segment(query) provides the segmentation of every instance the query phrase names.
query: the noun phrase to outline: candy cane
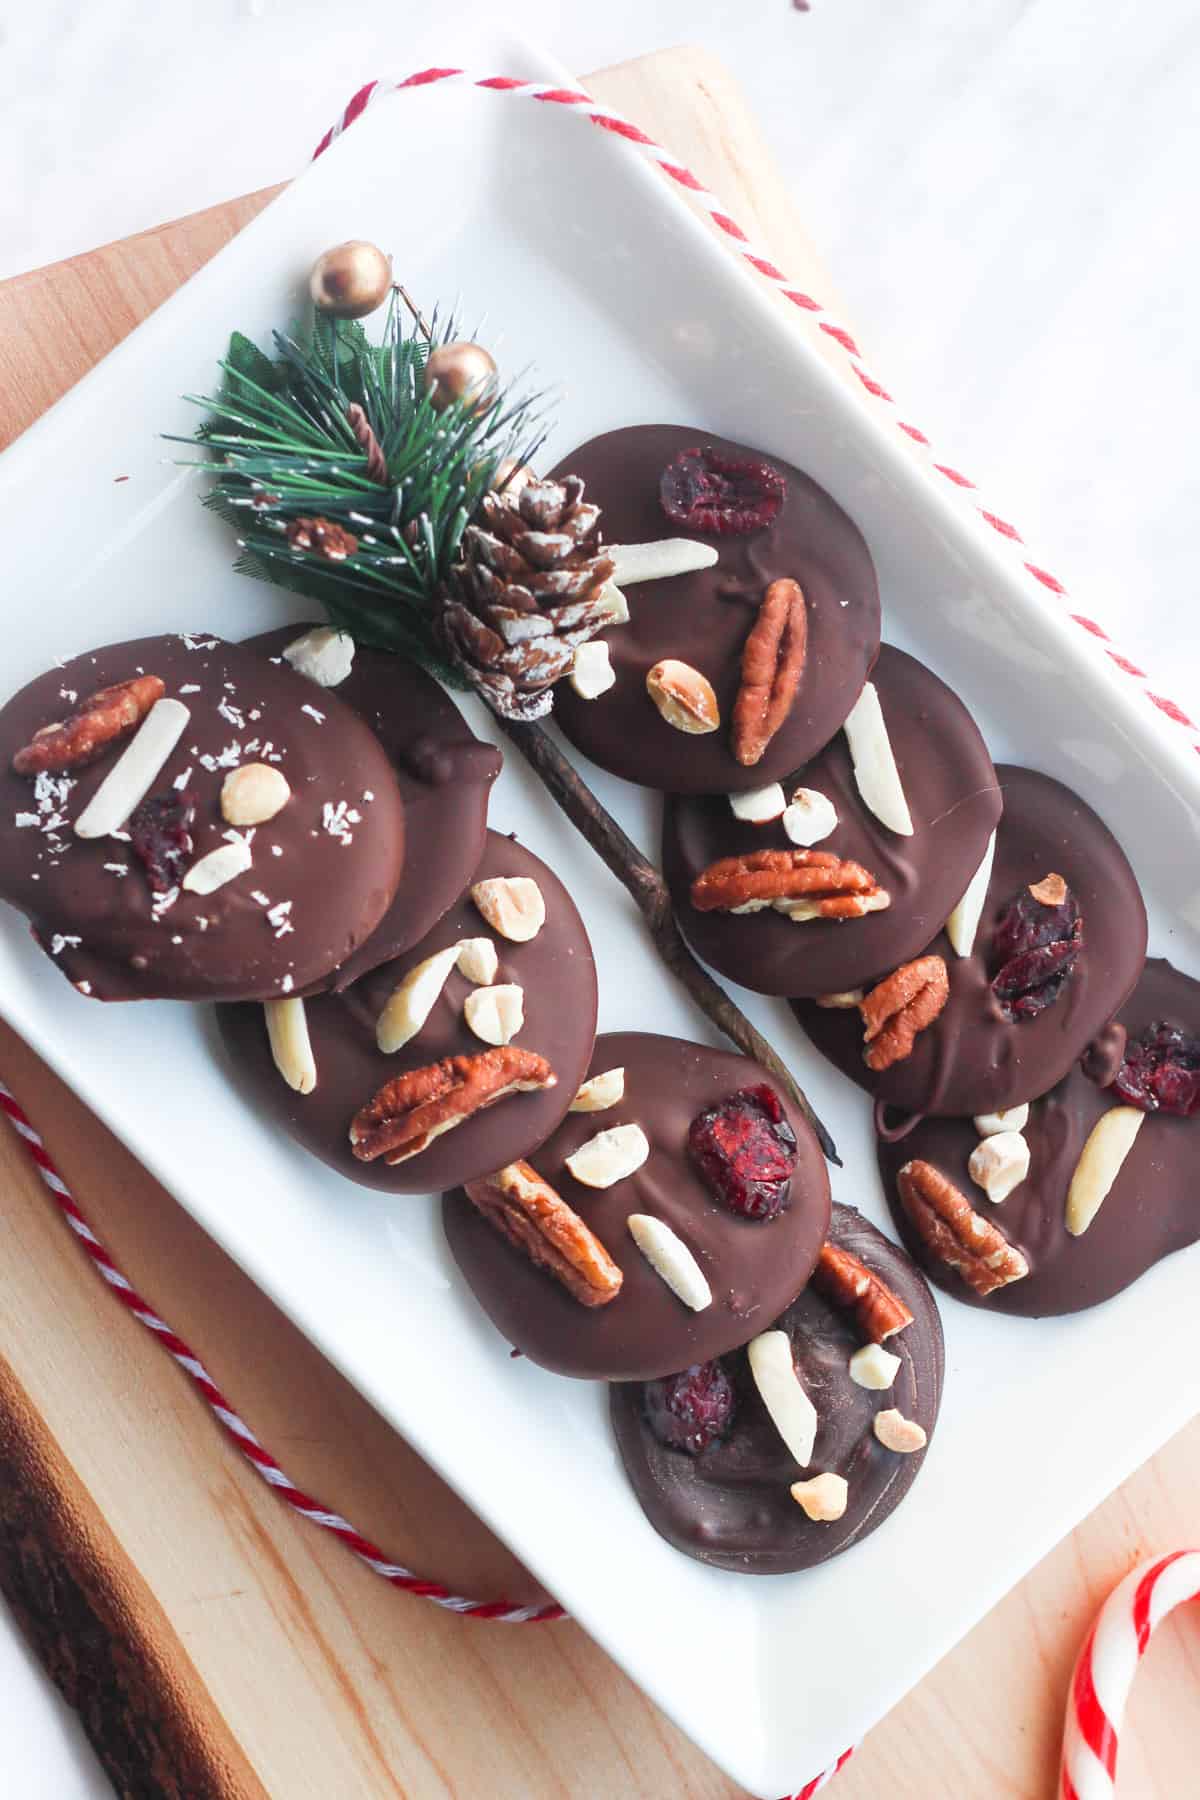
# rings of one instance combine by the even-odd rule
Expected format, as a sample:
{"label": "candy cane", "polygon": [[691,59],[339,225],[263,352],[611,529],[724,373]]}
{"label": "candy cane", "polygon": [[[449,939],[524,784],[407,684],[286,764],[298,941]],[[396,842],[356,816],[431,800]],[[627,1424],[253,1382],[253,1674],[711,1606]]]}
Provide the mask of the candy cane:
{"label": "candy cane", "polygon": [[1200,1597],[1200,1550],[1179,1550],[1136,1566],[1111,1592],[1098,1614],[1081,1651],[1072,1676],[1064,1730],[1060,1800],[1114,1800],[1119,1727],[1136,1670],[1156,1626],[1179,1605]]}

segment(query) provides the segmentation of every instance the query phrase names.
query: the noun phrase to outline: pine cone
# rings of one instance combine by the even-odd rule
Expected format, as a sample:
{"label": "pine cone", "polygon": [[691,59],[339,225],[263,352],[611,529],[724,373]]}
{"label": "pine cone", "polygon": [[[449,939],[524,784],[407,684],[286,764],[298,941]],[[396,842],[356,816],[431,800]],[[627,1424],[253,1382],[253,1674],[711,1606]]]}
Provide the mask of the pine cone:
{"label": "pine cone", "polygon": [[469,525],[463,535],[463,559],[453,568],[439,619],[442,640],[450,656],[501,715],[527,721],[550,711],[552,685],[571,669],[575,648],[592,637],[612,619],[600,596],[615,567],[599,543],[600,508],[583,502],[584,482],[570,475],[561,481],[530,481],[514,493],[486,495],[481,505],[482,523]]}

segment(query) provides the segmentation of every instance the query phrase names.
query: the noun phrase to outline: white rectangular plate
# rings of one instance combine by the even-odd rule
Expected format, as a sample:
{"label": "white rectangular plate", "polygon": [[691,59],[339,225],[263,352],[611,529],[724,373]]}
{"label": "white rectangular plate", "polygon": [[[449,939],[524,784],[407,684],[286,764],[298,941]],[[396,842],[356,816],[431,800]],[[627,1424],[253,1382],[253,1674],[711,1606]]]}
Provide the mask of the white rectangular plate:
{"label": "white rectangular plate", "polygon": [[[235,637],[296,614],[277,593],[232,574],[230,533],[198,505],[196,479],[170,466],[157,432],[191,430],[197,415],[174,396],[209,390],[230,327],[265,336],[296,313],[309,263],[329,243],[360,234],[388,246],[406,286],[428,301],[461,295],[467,319],[490,314],[490,341],[509,371],[531,364],[563,388],[553,453],[618,424],[672,418],[753,442],[812,471],[860,523],[879,567],[887,635],[928,660],[966,697],[997,755],[1034,764],[1074,784],[1121,835],[1148,892],[1154,950],[1198,968],[1200,764],[1031,584],[950,493],[942,492],[804,344],[782,306],[744,273],[636,152],[562,110],[455,85],[379,103],[322,159],[0,460],[8,614],[2,684],[6,693],[60,656],[143,631],[199,627]],[[1195,1257],[1180,1255],[1098,1313],[1032,1324],[944,1302],[949,1375],[940,1427],[914,1495],[871,1540],[813,1574],[761,1581],[708,1570],[668,1549],[646,1524],[616,1463],[601,1388],[558,1379],[508,1355],[451,1270],[434,1206],[345,1184],[261,1124],[230,1083],[207,1012],[164,1004],[103,1008],[77,997],[8,914],[0,922],[0,993],[9,1018],[238,1261],[525,1560],[567,1608],[721,1766],[759,1795],[791,1791],[862,1734],[1034,1561],[1197,1408],[1200,1381],[1161,1379],[1165,1369],[1193,1370]],[[596,945],[603,1029],[645,1027],[702,1037],[706,1026],[660,968],[626,899],[510,752],[492,814],[558,868],[578,900]],[[884,1222],[866,1101],[809,1052],[782,1003],[739,996],[792,1061],[846,1158],[833,1194]],[[656,801],[597,776],[600,795],[647,849],[656,845]],[[498,71],[564,81],[547,58],[514,44],[487,47]]]}

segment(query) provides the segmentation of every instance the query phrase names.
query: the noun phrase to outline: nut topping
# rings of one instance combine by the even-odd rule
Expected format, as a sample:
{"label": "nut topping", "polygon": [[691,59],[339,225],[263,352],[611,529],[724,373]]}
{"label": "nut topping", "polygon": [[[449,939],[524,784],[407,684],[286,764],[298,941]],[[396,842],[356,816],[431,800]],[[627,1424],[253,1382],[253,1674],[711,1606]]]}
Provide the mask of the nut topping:
{"label": "nut topping", "polygon": [[850,989],[816,997],[815,1004],[820,1008],[827,1010],[850,1010],[859,1006],[864,997],[864,989]]}
{"label": "nut topping", "polygon": [[595,700],[615,685],[616,675],[611,665],[610,648],[606,641],[598,638],[576,646],[569,679],[575,692],[584,700]]}
{"label": "nut topping", "polygon": [[843,726],[850,752],[857,787],[864,803],[886,827],[899,835],[913,836],[914,827],[877,691],[868,680]]}
{"label": "nut topping", "polygon": [[475,937],[460,940],[457,946],[457,968],[467,979],[480,986],[490,986],[498,971],[498,955],[492,940],[486,937]]}
{"label": "nut topping", "polygon": [[996,1204],[1001,1203],[1027,1178],[1030,1164],[1030,1147],[1020,1131],[1011,1130],[994,1133],[984,1137],[971,1153],[968,1164],[968,1171],[972,1180],[986,1192],[989,1200]]}
{"label": "nut topping", "polygon": [[466,1056],[456,1055],[427,1066],[398,1075],[385,1084],[355,1116],[348,1133],[355,1158],[370,1162],[381,1156],[392,1166],[416,1156],[436,1138],[508,1095],[556,1086],[556,1078],[547,1060],[532,1051],[509,1045]]}
{"label": "nut topping", "polygon": [[925,956],[903,965],[869,992],[860,1004],[865,1030],[864,1060],[872,1071],[882,1072],[911,1053],[917,1035],[937,1018],[945,1006],[950,993],[945,961],[940,956]]}
{"label": "nut topping", "polygon": [[516,984],[501,984],[494,986],[479,986],[471,992],[464,1003],[464,1018],[471,1031],[484,1042],[495,1045],[508,1044],[524,1027],[524,989]]}
{"label": "nut topping", "polygon": [[392,991],[379,1014],[376,1025],[376,1041],[382,1054],[393,1054],[402,1048],[422,1029],[441,994],[458,958],[458,945],[454,944],[432,954],[410,969]]}
{"label": "nut topping", "polygon": [[634,584],[698,571],[716,565],[719,554],[715,547],[689,539],[676,537],[642,543],[607,545],[604,550],[614,564],[612,579],[618,583]]}
{"label": "nut topping", "polygon": [[470,890],[472,901],[488,924],[503,937],[513,942],[528,942],[538,935],[546,919],[545,902],[537,882],[531,877],[495,877],[475,883]]}
{"label": "nut topping", "polygon": [[633,1123],[603,1129],[566,1158],[566,1167],[577,1181],[590,1188],[606,1189],[631,1175],[646,1162],[650,1152],[649,1142],[641,1126]]}
{"label": "nut topping", "polygon": [[647,1214],[631,1214],[626,1223],[637,1246],[655,1271],[682,1302],[694,1311],[706,1310],[712,1303],[712,1291],[691,1250],[664,1221]]}
{"label": "nut topping", "polygon": [[871,1391],[884,1391],[892,1386],[901,1366],[901,1358],[886,1350],[876,1343],[870,1343],[857,1350],[850,1358],[848,1368],[851,1379],[858,1385]]}
{"label": "nut topping", "polygon": [[788,805],[781,783],[775,782],[761,788],[728,795],[733,816],[744,823],[765,824],[784,817]]}
{"label": "nut topping", "polygon": [[893,1408],[876,1413],[873,1423],[874,1433],[878,1441],[886,1448],[898,1454],[912,1454],[924,1448],[928,1441],[926,1431],[916,1422],[908,1419],[897,1409]]}
{"label": "nut topping", "polygon": [[794,791],[782,817],[784,831],[791,842],[802,847],[809,847],[829,837],[837,827],[838,815],[833,804],[826,795],[817,790],[801,787]]}
{"label": "nut topping", "polygon": [[967,957],[972,954],[991,876],[996,842],[996,834],[994,830],[990,837],[981,862],[960,900],[947,918],[945,930],[952,947],[959,957]]}
{"label": "nut topping", "polygon": [[108,772],[74,824],[75,835],[85,839],[102,838],[121,828],[146,795],[171,754],[190,719],[190,710],[181,702],[170,697],[155,700],[116,762]]}
{"label": "nut topping", "polygon": [[753,910],[771,905],[795,918],[854,918],[888,907],[891,897],[879,887],[871,873],[855,862],[842,860],[832,853],[807,849],[788,850],[762,850],[715,860],[693,881],[690,894],[692,904],[699,912]]}
{"label": "nut topping", "polygon": [[1028,1103],[1022,1103],[1004,1110],[974,1116],[973,1124],[980,1137],[984,1138],[1003,1133],[1020,1133],[1024,1131],[1028,1123],[1030,1109]]}
{"label": "nut topping", "polygon": [[718,730],[720,723],[719,707],[711,683],[694,667],[677,659],[669,658],[658,662],[648,672],[646,678],[647,692],[666,723],[687,734],[705,734]]}
{"label": "nut topping", "polygon": [[349,633],[330,627],[315,627],[285,647],[282,653],[284,659],[298,672],[320,686],[328,688],[340,685],[350,675],[355,652],[355,641]]}
{"label": "nut topping", "polygon": [[317,1070],[307,1024],[304,1000],[298,997],[290,997],[265,1002],[264,1013],[273,1062],[288,1086],[303,1096],[312,1092],[317,1084]]}
{"label": "nut topping", "polygon": [[578,1090],[568,1110],[572,1112],[589,1112],[605,1110],[616,1104],[625,1096],[625,1072],[623,1067],[617,1067],[596,1075],[583,1083]]}
{"label": "nut topping", "polygon": [[1146,1117],[1146,1113],[1130,1105],[1115,1106],[1101,1115],[1089,1134],[1071,1179],[1066,1202],[1066,1229],[1074,1236],[1081,1236],[1090,1226],[1116,1180]]}
{"label": "nut topping", "polygon": [[231,770],[223,781],[220,797],[221,812],[227,823],[236,827],[248,827],[266,823],[277,815],[287,803],[291,794],[290,786],[279,769],[264,763],[250,763]]}
{"label": "nut topping", "polygon": [[766,1409],[791,1455],[801,1467],[806,1467],[812,1458],[819,1421],[815,1407],[796,1371],[790,1338],[785,1330],[771,1329],[752,1339],[747,1347],[747,1357],[753,1379]]}
{"label": "nut topping", "polygon": [[250,843],[240,835],[234,834],[229,841],[218,846],[193,862],[180,884],[186,890],[203,896],[213,893],[250,868],[253,858]]}
{"label": "nut topping", "polygon": [[743,648],[740,685],[734,705],[731,730],[733,754],[744,767],[756,765],[787,718],[793,704],[805,664],[807,641],[807,618],[804,594],[795,579],[783,578],[770,582]]}
{"label": "nut topping", "polygon": [[527,1255],[533,1263],[554,1276],[583,1306],[595,1307],[609,1303],[619,1293],[624,1277],[595,1234],[529,1163],[520,1160],[487,1177],[465,1184],[466,1195],[489,1222]]}
{"label": "nut topping", "polygon": [[851,1313],[868,1342],[880,1343],[912,1324],[913,1315],[904,1302],[891,1291],[881,1279],[853,1254],[827,1242],[823,1246],[812,1276],[813,1285],[822,1295]]}
{"label": "nut topping", "polygon": [[794,1483],[790,1487],[791,1496],[801,1507],[809,1519],[815,1522],[833,1522],[844,1516],[848,1501],[848,1484],[846,1478],[835,1473],[826,1472],[808,1480]]}
{"label": "nut topping", "polygon": [[998,1229],[973,1209],[967,1199],[941,1171],[921,1159],[904,1164],[897,1176],[897,1190],[906,1215],[930,1253],[958,1274],[977,1295],[984,1298],[999,1288],[1028,1275],[1030,1268],[1024,1256]]}
{"label": "nut topping", "polygon": [[30,744],[15,752],[11,766],[15,774],[32,778],[44,772],[55,773],[80,768],[98,759],[109,747],[137,727],[166,689],[159,677],[146,674],[92,693],[68,719],[41,727]]}

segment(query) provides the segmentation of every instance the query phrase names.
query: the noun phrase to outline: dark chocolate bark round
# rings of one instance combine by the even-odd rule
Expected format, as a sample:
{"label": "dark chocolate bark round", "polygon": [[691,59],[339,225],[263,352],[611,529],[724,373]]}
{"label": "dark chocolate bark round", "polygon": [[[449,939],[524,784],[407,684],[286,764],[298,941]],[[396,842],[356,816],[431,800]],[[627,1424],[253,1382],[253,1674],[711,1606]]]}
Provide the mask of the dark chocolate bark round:
{"label": "dark chocolate bark round", "polygon": [[[910,1053],[877,1074],[864,1061],[864,1024],[857,1008],[823,1008],[808,1000],[793,1002],[793,1009],[813,1044],[862,1087],[901,1113],[971,1115],[1003,1110],[1041,1094],[1059,1081],[1130,995],[1143,965],[1147,935],[1146,913],[1136,878],[1119,844],[1093,810],[1063,784],[1031,770],[1001,764],[997,769],[1003,801],[992,872],[972,954],[958,957],[943,930],[927,948],[945,961],[950,995],[939,1017],[917,1033]],[[993,991],[993,942],[998,921],[1013,898],[1052,872],[1064,877],[1082,917],[1082,947],[1056,998],[1032,1016],[1007,1020]]]}
{"label": "dark chocolate bark round", "polygon": [[[1100,1117],[1126,1102],[1114,1085],[1100,1086],[1078,1064],[1047,1095],[1033,1102],[1023,1134],[1030,1149],[1029,1173],[1005,1200],[994,1205],[971,1177],[968,1164],[980,1136],[971,1118],[924,1118],[900,1141],[878,1143],[879,1164],[889,1205],[902,1238],[930,1277],[954,1297],[987,1310],[1037,1317],[1069,1313],[1092,1307],[1128,1287],[1160,1259],[1200,1238],[1195,1176],[1200,1163],[1200,1119],[1148,1111],[1098,1211],[1081,1235],[1071,1235],[1066,1224],[1066,1198],[1082,1150]],[[923,1160],[945,1175],[976,1210],[1022,1253],[1030,1272],[984,1296],[929,1248],[900,1199],[896,1176],[911,1160]],[[1130,1043],[1159,1021],[1175,1024],[1200,1048],[1200,984],[1161,959],[1151,959],[1119,1018]],[[1111,1060],[1102,1075],[1116,1073]]]}
{"label": "dark chocolate bark round", "polygon": [[[368,723],[390,758],[404,805],[408,840],[413,853],[397,891],[375,931],[322,985],[341,990],[376,966],[402,953],[423,938],[466,887],[482,855],[491,787],[503,766],[500,749],[476,738],[447,694],[426,671],[394,654],[358,644],[349,674],[332,690]],[[247,639],[247,647],[275,659],[311,626],[291,625]]]}
{"label": "dark chocolate bark round", "polygon": [[[925,1449],[903,1454],[887,1449],[873,1434],[874,1414],[894,1408],[932,1435],[940,1403],[944,1366],[942,1330],[934,1298],[910,1258],[853,1209],[833,1206],[829,1241],[862,1261],[912,1312],[912,1323],[886,1340],[885,1348],[901,1359],[892,1387],[882,1391],[860,1387],[849,1375],[849,1359],[866,1342],[851,1313],[810,1284],[773,1324],[791,1338],[795,1368],[816,1409],[819,1422],[811,1463],[804,1469],[793,1459],[758,1394],[744,1348],[721,1358],[734,1392],[734,1410],[728,1435],[694,1455],[663,1443],[649,1424],[642,1383],[613,1384],[610,1401],[614,1430],[627,1474],[650,1523],[671,1545],[700,1561],[743,1574],[782,1574],[809,1568],[844,1551],[879,1527],[910,1490],[925,1458]],[[791,1485],[823,1473],[839,1474],[847,1481],[847,1507],[840,1520],[812,1521],[790,1494]]]}
{"label": "dark chocolate bark round", "polygon": [[[396,891],[404,856],[404,813],[395,775],[372,731],[339,697],[244,648],[206,636],[172,634],[103,647],[39,676],[0,710],[0,894],[30,917],[39,940],[79,989],[103,1000],[264,998],[302,989],[350,957],[375,929]],[[80,838],[72,828],[137,734],[130,729],[88,764],[26,777],[13,772],[12,759],[42,727],[68,718],[93,694],[143,675],[160,678],[165,698],[189,709],[184,730],[148,789],[151,805],[191,811],[185,829],[170,827],[161,844],[153,833]],[[281,773],[291,792],[280,812],[242,832],[252,865],[207,894],[182,885],[200,859],[230,843],[231,823],[222,815],[221,787],[232,770],[257,762]],[[149,865],[138,854],[139,841],[147,846]]]}
{"label": "dark chocolate bark round", "polygon": [[[875,571],[866,544],[852,521],[822,488],[788,463],[711,434],[678,425],[624,427],[591,440],[562,461],[557,473],[576,473],[585,480],[587,500],[600,504],[605,542],[632,544],[682,536],[713,546],[720,560],[705,570],[627,587],[630,620],[605,632],[617,681],[601,698],[583,701],[566,681],[556,690],[555,715],[568,738],[599,766],[636,783],[678,793],[721,793],[756,788],[804,764],[834,736],[855,701],[879,651],[880,605]],[[794,578],[805,595],[808,637],[804,668],[790,712],[758,763],[747,769],[733,755],[729,728],[740,681],[742,650],[766,588],[776,578]],[[782,506],[771,524],[746,533],[718,535],[671,521],[659,501],[662,471],[684,450],[704,444],[732,457],[767,462],[787,483]],[[663,658],[679,659],[699,670],[713,684],[721,726],[705,735],[688,735],[664,721],[645,689],[648,671]]]}
{"label": "dark chocolate bark round", "polygon": [[756,991],[792,998],[851,990],[918,954],[958,902],[978,867],[1001,812],[1000,788],[983,737],[957,696],[927,667],[898,649],[884,644],[872,675],[914,827],[913,836],[905,837],[883,825],[859,795],[846,738],[841,732],[811,763],[782,782],[786,799],[800,786],[831,801],[838,824],[815,848],[861,865],[890,896],[886,909],[846,920],[818,918],[799,923],[770,908],[742,917],[730,911],[698,911],[690,901],[691,883],[718,859],[794,847],[780,820],[758,825],[736,819],[727,795],[673,796],[665,807],[662,861],[682,931],[698,954],[721,973]]}
{"label": "dark chocolate bark round", "polygon": [[[585,927],[566,889],[544,863],[517,842],[490,830],[472,883],[506,876],[535,879],[545,902],[545,923],[529,942],[512,942],[491,929],[466,891],[419,944],[342,991],[313,997],[303,1003],[317,1075],[314,1091],[302,1095],[287,1085],[273,1061],[262,1007],[219,1008],[220,1031],[233,1062],[235,1083],[247,1100],[312,1153],[356,1183],[398,1193],[433,1192],[475,1178],[531,1153],[557,1126],[584,1077],[594,1041],[597,1003],[595,967]],[[377,1046],[376,1023],[391,994],[411,969],[443,948],[476,936],[493,939],[499,958],[493,985],[515,984],[523,989],[524,1023],[512,1042],[547,1059],[556,1079],[554,1086],[509,1094],[437,1137],[420,1153],[391,1166],[382,1158],[364,1162],[353,1155],[348,1131],[355,1115],[393,1077],[451,1057],[484,1054],[489,1047],[467,1025],[463,1005],[476,984],[454,967],[423,1027],[401,1050],[385,1055]]]}
{"label": "dark chocolate bark round", "polygon": [[[505,1340],[533,1361],[563,1374],[604,1379],[650,1378],[720,1354],[762,1329],[807,1281],[825,1235],[830,1205],[827,1169],[812,1130],[783,1094],[778,1095],[796,1139],[796,1160],[784,1209],[768,1220],[738,1216],[717,1198],[688,1153],[688,1129],[698,1114],[745,1087],[772,1082],[760,1065],[736,1054],[661,1035],[616,1032],[597,1039],[590,1074],[624,1068],[625,1096],[605,1111],[569,1113],[556,1132],[529,1161],[596,1235],[623,1273],[621,1291],[605,1305],[585,1306],[497,1230],[461,1191],[445,1196],[444,1224],[451,1251],[474,1294]],[[692,1252],[712,1290],[712,1303],[701,1312],[689,1309],[656,1273],[630,1235],[626,1220],[637,1212],[665,1221]],[[650,1143],[649,1159],[634,1174],[601,1191],[579,1183],[565,1161],[603,1128],[640,1124]]]}

